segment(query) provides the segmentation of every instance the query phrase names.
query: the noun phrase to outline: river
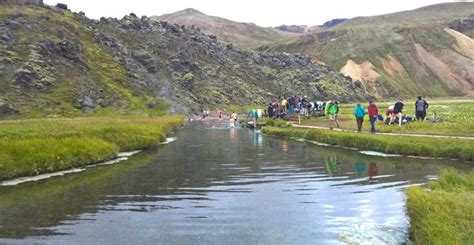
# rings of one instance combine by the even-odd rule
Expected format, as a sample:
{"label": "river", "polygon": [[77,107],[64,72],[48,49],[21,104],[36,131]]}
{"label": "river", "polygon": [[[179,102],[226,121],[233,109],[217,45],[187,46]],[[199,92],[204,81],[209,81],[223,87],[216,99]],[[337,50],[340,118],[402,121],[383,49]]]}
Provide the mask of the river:
{"label": "river", "polygon": [[177,133],[177,140],[159,149],[145,151],[133,156],[128,160],[109,166],[101,166],[81,172],[13,186],[0,186],[0,243],[97,244],[347,244],[402,244],[407,242],[409,223],[405,213],[405,195],[403,191],[406,187],[423,184],[435,177],[443,168],[452,167],[464,170],[469,168],[468,164],[462,162],[367,156],[355,151],[265,136],[257,131],[245,129],[230,129],[221,123],[190,123]]}

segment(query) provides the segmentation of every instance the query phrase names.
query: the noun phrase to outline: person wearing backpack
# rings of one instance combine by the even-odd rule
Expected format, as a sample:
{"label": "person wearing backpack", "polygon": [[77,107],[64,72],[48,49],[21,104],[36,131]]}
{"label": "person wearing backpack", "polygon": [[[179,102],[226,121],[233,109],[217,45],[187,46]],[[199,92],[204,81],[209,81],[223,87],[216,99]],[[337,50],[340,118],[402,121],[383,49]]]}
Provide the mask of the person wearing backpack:
{"label": "person wearing backpack", "polygon": [[371,125],[371,133],[376,133],[376,131],[375,124],[378,119],[379,111],[378,113],[378,108],[374,101],[370,101],[369,103],[368,110],[369,118]]}
{"label": "person wearing backpack", "polygon": [[424,121],[426,116],[426,111],[429,106],[429,104],[421,97],[423,96],[418,96],[418,99],[415,103],[416,113],[416,119],[419,121]]}
{"label": "person wearing backpack", "polygon": [[363,124],[364,121],[364,117],[366,113],[365,108],[359,103],[358,103],[354,110],[354,114],[356,119],[358,132],[362,132],[361,131]]}

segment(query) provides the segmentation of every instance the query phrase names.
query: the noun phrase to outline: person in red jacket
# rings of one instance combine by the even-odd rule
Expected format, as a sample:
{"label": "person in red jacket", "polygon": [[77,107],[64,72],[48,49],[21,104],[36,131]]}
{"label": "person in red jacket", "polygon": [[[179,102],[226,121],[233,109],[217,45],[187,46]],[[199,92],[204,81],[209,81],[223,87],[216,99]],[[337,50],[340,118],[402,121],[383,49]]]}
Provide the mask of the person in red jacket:
{"label": "person in red jacket", "polygon": [[370,101],[369,103],[368,110],[369,118],[371,126],[371,133],[375,133],[376,131],[375,124],[378,119],[378,114],[379,114],[377,105],[376,105],[374,101]]}

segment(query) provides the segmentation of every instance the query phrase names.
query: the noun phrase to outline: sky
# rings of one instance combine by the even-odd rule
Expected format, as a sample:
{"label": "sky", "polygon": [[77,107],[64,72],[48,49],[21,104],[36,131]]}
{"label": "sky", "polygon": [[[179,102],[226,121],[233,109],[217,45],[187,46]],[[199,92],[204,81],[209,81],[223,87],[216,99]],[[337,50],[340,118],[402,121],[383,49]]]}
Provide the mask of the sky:
{"label": "sky", "polygon": [[43,0],[50,5],[55,5],[58,1],[67,4],[70,9],[75,12],[84,11],[89,18],[112,17],[120,18],[132,12],[139,16],[145,15],[149,16],[166,14],[189,8],[194,8],[206,14],[220,17],[240,22],[250,22],[262,26],[278,26],[283,24],[292,25],[319,25],[329,20],[337,18],[350,18],[360,16],[370,16],[409,10],[428,5],[446,2],[455,2],[448,0],[441,1],[437,0],[321,0],[201,0],[80,0]]}

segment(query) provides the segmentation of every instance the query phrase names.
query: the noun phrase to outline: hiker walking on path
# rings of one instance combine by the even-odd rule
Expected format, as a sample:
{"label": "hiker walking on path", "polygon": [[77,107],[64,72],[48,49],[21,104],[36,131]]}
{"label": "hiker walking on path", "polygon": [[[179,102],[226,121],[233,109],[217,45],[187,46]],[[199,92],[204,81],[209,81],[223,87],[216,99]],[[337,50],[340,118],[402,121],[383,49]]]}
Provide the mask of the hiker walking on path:
{"label": "hiker walking on path", "polygon": [[378,113],[378,108],[374,101],[370,101],[369,103],[368,110],[369,118],[371,126],[371,133],[376,133],[376,130],[375,125],[378,119],[379,111]]}
{"label": "hiker walking on path", "polygon": [[354,110],[354,114],[356,119],[358,132],[362,132],[361,131],[363,124],[364,121],[364,117],[366,113],[365,108],[359,103],[358,103]]}
{"label": "hiker walking on path", "polygon": [[416,119],[419,121],[424,121],[426,116],[426,110],[428,109],[429,105],[422,97],[423,96],[418,96],[418,99],[415,103],[416,111]]}
{"label": "hiker walking on path", "polygon": [[337,115],[339,111],[339,107],[335,101],[331,101],[326,107],[326,114],[328,117],[330,121],[330,126],[329,124],[330,129],[333,129],[334,127],[334,123],[336,123],[336,124],[339,129],[339,123],[337,119]]}
{"label": "hiker walking on path", "polygon": [[400,101],[399,101],[395,103],[394,108],[394,113],[397,117],[398,119],[398,123],[401,128],[403,115],[402,111],[404,106],[404,104]]}

